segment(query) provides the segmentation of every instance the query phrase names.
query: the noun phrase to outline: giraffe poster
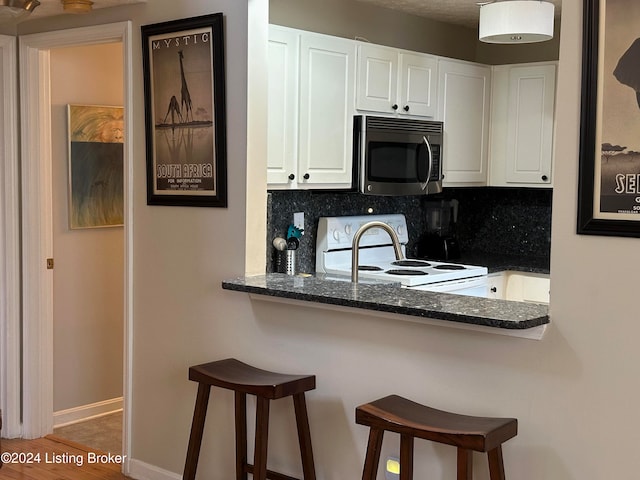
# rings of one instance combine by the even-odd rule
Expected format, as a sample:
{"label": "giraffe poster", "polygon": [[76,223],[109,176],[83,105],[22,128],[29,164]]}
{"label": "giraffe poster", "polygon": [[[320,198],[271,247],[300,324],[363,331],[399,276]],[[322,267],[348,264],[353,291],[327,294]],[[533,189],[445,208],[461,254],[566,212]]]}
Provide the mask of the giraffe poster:
{"label": "giraffe poster", "polygon": [[119,226],[123,225],[124,210],[123,205],[123,107],[68,105],[69,157],[69,223],[71,229]]}
{"label": "giraffe poster", "polygon": [[224,77],[222,13],[189,19],[173,21],[142,27],[144,58],[147,149],[148,204],[195,206],[226,206],[226,171]]}
{"label": "giraffe poster", "polygon": [[640,3],[636,0],[584,0],[583,62],[581,138],[578,201],[578,233],[587,234],[640,237],[640,35],[637,28],[640,24]]}

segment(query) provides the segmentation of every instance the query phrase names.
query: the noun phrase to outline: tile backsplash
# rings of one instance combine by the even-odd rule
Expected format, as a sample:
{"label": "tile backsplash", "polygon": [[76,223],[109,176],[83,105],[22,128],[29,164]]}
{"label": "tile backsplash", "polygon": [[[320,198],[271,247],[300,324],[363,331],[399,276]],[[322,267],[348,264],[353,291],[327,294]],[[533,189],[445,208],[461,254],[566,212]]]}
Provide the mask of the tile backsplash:
{"label": "tile backsplash", "polygon": [[529,257],[550,257],[552,193],[551,189],[480,187],[476,188],[446,188],[442,194],[431,196],[408,196],[398,197],[372,196],[349,192],[293,191],[272,191],[268,192],[267,215],[267,272],[275,272],[277,264],[276,251],[272,244],[273,238],[286,236],[288,226],[292,223],[294,212],[305,212],[305,230],[297,254],[298,271],[311,273],[315,272],[315,247],[318,218],[324,216],[334,216],[403,213],[407,219],[409,236],[407,251],[409,257],[415,256],[415,242],[425,230],[424,206],[426,202],[441,199],[457,199],[459,203],[457,231],[460,248],[463,254],[467,252],[524,256]]}

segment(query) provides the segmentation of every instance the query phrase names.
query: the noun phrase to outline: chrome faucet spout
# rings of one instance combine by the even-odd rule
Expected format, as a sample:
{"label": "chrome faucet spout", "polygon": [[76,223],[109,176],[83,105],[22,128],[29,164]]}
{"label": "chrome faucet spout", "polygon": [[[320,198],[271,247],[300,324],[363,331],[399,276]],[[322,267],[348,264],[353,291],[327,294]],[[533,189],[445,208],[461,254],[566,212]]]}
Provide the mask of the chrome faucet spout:
{"label": "chrome faucet spout", "polygon": [[356,232],[353,238],[352,245],[351,281],[354,283],[358,282],[359,249],[360,240],[363,234],[368,230],[372,228],[380,228],[387,232],[391,239],[394,249],[396,260],[400,260],[404,259],[399,239],[392,227],[381,221],[370,221],[361,226]]}

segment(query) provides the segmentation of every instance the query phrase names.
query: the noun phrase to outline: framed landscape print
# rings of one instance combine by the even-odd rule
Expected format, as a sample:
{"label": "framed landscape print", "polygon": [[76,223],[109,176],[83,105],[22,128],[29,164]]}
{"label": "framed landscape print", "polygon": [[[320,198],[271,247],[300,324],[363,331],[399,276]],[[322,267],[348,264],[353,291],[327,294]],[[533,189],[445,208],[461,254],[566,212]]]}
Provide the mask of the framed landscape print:
{"label": "framed landscape print", "polygon": [[640,237],[640,2],[636,0],[584,0],[584,21],[581,138],[579,178],[578,217],[578,234],[590,234]]}
{"label": "framed landscape print", "polygon": [[145,88],[147,171],[147,204],[152,205],[203,206],[227,207],[226,174],[225,76],[223,34],[223,15],[219,13],[200,17],[141,26]]}
{"label": "framed landscape print", "polygon": [[76,105],[68,105],[69,159],[69,221],[71,229],[123,226],[123,137],[124,127],[122,107]]}

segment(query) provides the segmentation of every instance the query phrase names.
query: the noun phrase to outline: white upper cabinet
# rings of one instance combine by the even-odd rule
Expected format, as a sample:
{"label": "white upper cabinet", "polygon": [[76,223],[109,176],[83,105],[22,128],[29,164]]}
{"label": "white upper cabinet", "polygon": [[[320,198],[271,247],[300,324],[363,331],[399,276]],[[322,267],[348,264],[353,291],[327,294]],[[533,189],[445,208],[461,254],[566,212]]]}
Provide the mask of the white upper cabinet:
{"label": "white upper cabinet", "polygon": [[353,157],[353,118],[355,110],[356,41],[271,25],[269,30],[268,143],[267,178],[269,189],[343,189],[352,187]]}
{"label": "white upper cabinet", "polygon": [[355,107],[356,42],[351,40],[305,32],[301,36],[299,129],[299,149],[298,172],[301,177],[297,180],[308,188],[348,188],[352,186],[353,144],[353,117],[356,112]]}
{"label": "white upper cabinet", "polygon": [[268,100],[268,144],[267,167],[267,181],[269,185],[287,186],[296,182],[297,164],[297,137],[298,97],[299,53],[299,33],[290,29],[270,25],[269,36]]}
{"label": "white upper cabinet", "polygon": [[440,58],[438,65],[439,78],[438,109],[438,119],[444,122],[443,160],[444,186],[481,186],[487,184],[488,160],[488,149],[490,121],[491,70],[488,66],[462,61]]}
{"label": "white upper cabinet", "polygon": [[358,47],[358,72],[356,106],[358,110],[376,112],[380,113],[429,117],[434,117],[437,110],[437,57],[430,55],[404,51],[393,48],[361,43]]}
{"label": "white upper cabinet", "polygon": [[398,82],[398,54],[396,49],[367,45],[359,45],[358,50],[357,99],[356,104],[357,109],[378,112],[393,113],[398,110],[397,88]]}
{"label": "white upper cabinet", "polygon": [[267,180],[270,189],[349,189],[355,186],[353,176],[353,116],[367,111],[385,115],[434,118],[444,122],[443,165],[445,187],[483,186],[552,187],[552,177],[556,62],[491,66],[440,57],[289,28],[271,25],[269,36],[268,115],[268,151]]}
{"label": "white upper cabinet", "polygon": [[498,66],[493,68],[494,88],[492,106],[492,131],[490,155],[491,169],[490,184],[497,186],[531,186],[548,187],[552,186],[552,168],[556,67],[554,63],[539,63]]}

